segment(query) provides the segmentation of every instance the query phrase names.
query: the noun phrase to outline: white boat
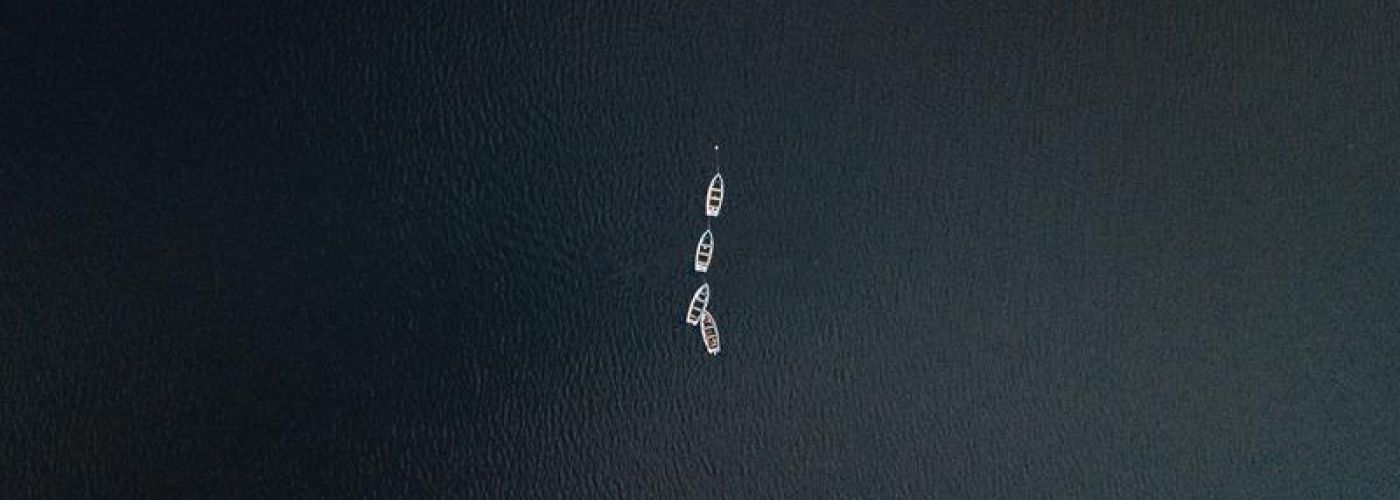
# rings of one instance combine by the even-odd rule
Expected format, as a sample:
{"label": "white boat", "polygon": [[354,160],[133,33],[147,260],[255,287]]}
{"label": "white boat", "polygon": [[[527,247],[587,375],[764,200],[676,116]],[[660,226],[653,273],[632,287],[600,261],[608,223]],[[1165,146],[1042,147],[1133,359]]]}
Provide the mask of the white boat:
{"label": "white boat", "polygon": [[711,261],[714,246],[712,230],[707,229],[701,236],[696,248],[694,267],[696,271],[702,273],[706,272]]}
{"label": "white boat", "polygon": [[686,321],[689,325],[694,325],[698,324],[707,307],[710,291],[708,284],[704,283],[698,288],[693,295],[687,312]]}
{"label": "white boat", "polygon": [[718,330],[716,322],[713,316],[709,311],[704,311],[701,323],[701,329],[702,339],[707,351],[711,355],[717,355],[720,351],[720,346]]}
{"label": "white boat", "polygon": [[716,173],[709,185],[706,198],[706,215],[710,217],[718,217],[720,214],[724,192],[724,184],[721,174]]}

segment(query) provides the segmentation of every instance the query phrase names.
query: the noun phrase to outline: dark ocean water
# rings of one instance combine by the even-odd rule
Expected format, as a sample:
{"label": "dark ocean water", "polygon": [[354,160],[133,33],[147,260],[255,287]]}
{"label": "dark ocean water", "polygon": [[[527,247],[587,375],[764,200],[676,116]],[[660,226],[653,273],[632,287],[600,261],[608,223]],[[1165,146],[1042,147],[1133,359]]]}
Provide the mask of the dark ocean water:
{"label": "dark ocean water", "polygon": [[[1114,3],[897,5],[887,2],[375,3],[21,2],[0,8],[0,497],[13,498],[461,498],[1394,498],[1400,494],[1400,122],[1396,7],[1385,2],[1289,2],[1258,11],[1211,2],[1154,11]],[[700,277],[689,270],[713,142],[721,142],[728,191],[710,281],[725,352],[711,359],[681,315]]]}

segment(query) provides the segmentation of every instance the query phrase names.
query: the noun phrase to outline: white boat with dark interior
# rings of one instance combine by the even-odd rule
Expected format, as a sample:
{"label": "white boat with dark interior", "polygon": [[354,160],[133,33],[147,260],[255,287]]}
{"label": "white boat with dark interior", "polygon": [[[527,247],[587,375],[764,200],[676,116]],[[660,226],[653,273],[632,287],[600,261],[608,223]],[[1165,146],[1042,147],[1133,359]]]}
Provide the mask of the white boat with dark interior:
{"label": "white boat with dark interior", "polygon": [[721,173],[716,173],[710,182],[706,198],[706,215],[710,217],[719,217],[722,205],[724,192],[724,183]]}
{"label": "white boat with dark interior", "polygon": [[711,355],[717,355],[720,351],[720,345],[717,324],[711,312],[705,310],[701,323],[701,329],[702,339],[707,351]]}
{"label": "white boat with dark interior", "polygon": [[708,284],[704,283],[694,293],[687,312],[686,321],[689,325],[694,325],[698,324],[707,307],[710,291]]}
{"label": "white boat with dark interior", "polygon": [[703,273],[706,272],[711,262],[714,247],[713,234],[711,230],[707,229],[701,236],[695,251],[695,258],[694,267],[695,271]]}

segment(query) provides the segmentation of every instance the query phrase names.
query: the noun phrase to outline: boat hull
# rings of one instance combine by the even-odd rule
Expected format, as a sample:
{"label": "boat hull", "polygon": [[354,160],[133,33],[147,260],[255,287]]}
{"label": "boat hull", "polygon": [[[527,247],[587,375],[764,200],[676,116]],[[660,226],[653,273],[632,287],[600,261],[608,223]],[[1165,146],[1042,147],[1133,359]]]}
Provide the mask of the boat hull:
{"label": "boat hull", "polygon": [[702,273],[706,272],[711,262],[713,254],[713,235],[711,231],[707,229],[702,235],[697,245],[695,254],[694,267],[695,270]]}
{"label": "boat hull", "polygon": [[701,331],[702,341],[708,353],[713,356],[720,352],[720,344],[717,324],[712,314],[706,311],[701,322]]}
{"label": "boat hull", "polygon": [[696,290],[688,307],[685,322],[691,325],[695,325],[699,323],[703,314],[705,313],[708,304],[709,294],[709,287],[707,283]]}
{"label": "boat hull", "polygon": [[724,191],[724,183],[721,174],[717,173],[712,179],[707,191],[705,208],[707,217],[719,217],[722,207]]}

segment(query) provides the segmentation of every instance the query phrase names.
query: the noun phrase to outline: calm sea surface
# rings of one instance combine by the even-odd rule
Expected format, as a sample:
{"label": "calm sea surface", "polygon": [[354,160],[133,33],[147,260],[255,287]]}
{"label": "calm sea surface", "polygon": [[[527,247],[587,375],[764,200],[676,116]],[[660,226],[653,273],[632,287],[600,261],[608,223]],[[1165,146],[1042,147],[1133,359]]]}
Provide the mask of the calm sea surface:
{"label": "calm sea surface", "polygon": [[[164,2],[111,5],[23,1],[0,10],[0,490],[5,498],[935,498],[1395,498],[1400,492],[1400,306],[1400,54],[1387,3],[1282,3],[1258,12],[1214,3],[1152,11],[1114,4],[1012,5],[833,2],[254,2]],[[708,277],[725,351],[713,359],[681,317],[701,276],[689,270],[716,141],[729,189]]]}

